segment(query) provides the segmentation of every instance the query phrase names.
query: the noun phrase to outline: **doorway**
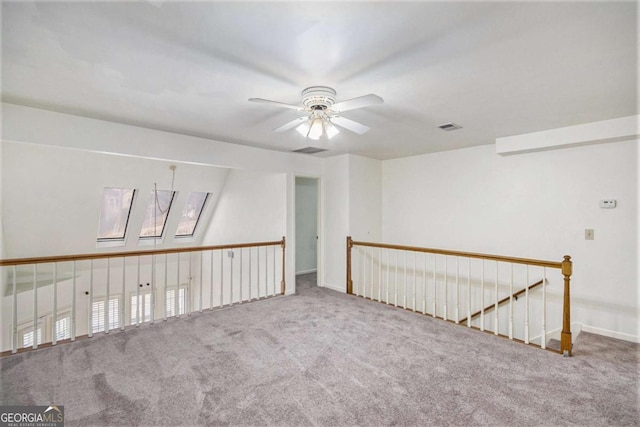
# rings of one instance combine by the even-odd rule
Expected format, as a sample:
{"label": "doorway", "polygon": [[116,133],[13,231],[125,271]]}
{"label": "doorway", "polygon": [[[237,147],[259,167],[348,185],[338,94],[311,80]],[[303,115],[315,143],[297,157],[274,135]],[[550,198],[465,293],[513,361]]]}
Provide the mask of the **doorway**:
{"label": "doorway", "polygon": [[318,212],[319,178],[295,177],[295,184],[295,257],[296,289],[303,289],[313,287],[317,285],[318,257]]}

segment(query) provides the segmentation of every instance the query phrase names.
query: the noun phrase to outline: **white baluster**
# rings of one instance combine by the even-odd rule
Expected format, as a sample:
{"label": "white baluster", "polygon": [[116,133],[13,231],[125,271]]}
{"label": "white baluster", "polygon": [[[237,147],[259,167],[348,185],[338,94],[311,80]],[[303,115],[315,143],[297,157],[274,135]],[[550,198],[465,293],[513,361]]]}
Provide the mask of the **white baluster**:
{"label": "white baluster", "polygon": [[386,272],[386,301],[385,299],[386,304],[390,304],[390,250],[385,251],[387,255]]}
{"label": "white baluster", "polygon": [[494,302],[495,300],[494,309],[494,335],[499,335],[499,331],[498,300],[498,295],[499,291],[498,280],[498,261],[496,261],[495,264],[495,286],[494,295],[495,297]]}
{"label": "white baluster", "polygon": [[[75,259],[72,263],[72,273],[73,277],[72,282],[72,303],[71,324],[71,341],[75,341],[76,333],[76,262]],[[14,291],[15,293],[15,288]]]}
{"label": "white baluster", "polygon": [[403,251],[404,253],[404,266],[403,285],[404,289],[403,290],[403,308],[407,309],[407,251]]}
{"label": "white baluster", "polygon": [[510,263],[510,273],[509,304],[509,339],[513,340],[513,263]]}
{"label": "white baluster", "polygon": [[53,264],[54,269],[53,278],[53,304],[52,327],[52,345],[57,345],[57,330],[56,326],[57,320],[57,264],[55,261]]}
{"label": "white baluster", "polygon": [[417,293],[416,272],[416,264],[417,252],[414,252],[414,256],[413,275],[413,309],[414,313],[416,311],[417,299]]}
{"label": "white baluster", "polygon": [[267,246],[264,247],[265,251],[265,296],[266,298],[269,294],[268,293],[268,254],[267,250],[268,250]]}
{"label": "white baluster", "polygon": [[379,255],[378,262],[379,266],[378,273],[378,299],[379,303],[381,301],[382,285],[382,250],[380,247],[379,251]]}
{"label": "white baluster", "polygon": [[224,307],[223,295],[224,297],[223,287],[224,281],[223,268],[224,264],[223,260],[224,256],[224,249],[220,249],[220,307]]}
{"label": "white baluster", "polygon": [[529,344],[529,286],[530,282],[529,275],[529,267],[527,264],[526,271],[526,277],[525,300],[525,328],[524,335],[525,333],[524,342],[525,344]]}
{"label": "white baluster", "polygon": [[214,250],[211,250],[210,253],[210,305],[209,309],[212,310],[214,309],[213,294],[214,296]]}
{"label": "white baluster", "polygon": [[233,296],[233,266],[234,254],[233,250],[232,250],[228,252],[228,256],[230,257],[230,305],[233,305],[234,301]]}
{"label": "white baluster", "polygon": [[249,299],[247,300],[251,301],[252,299],[252,282],[251,278],[252,272],[252,247],[249,247],[249,267],[248,271],[249,275],[248,277],[249,291]]}
{"label": "white baluster", "polygon": [[456,290],[455,299],[456,297],[455,314],[455,323],[458,324],[459,322],[459,258],[457,255],[455,259],[456,261],[456,277],[455,275]]}
{"label": "white baluster", "polygon": [[445,278],[444,285],[445,285],[444,290],[444,315],[443,319],[446,320],[448,319],[448,256],[446,255],[444,256],[445,260],[445,269],[444,274]]}
{"label": "white baluster", "polygon": [[[37,349],[38,344],[37,341],[38,318],[37,301],[37,264],[34,264],[33,267],[33,340],[32,345],[33,349]],[[44,331],[42,331],[43,336]]]}
{"label": "white baluster", "polygon": [[542,294],[542,319],[541,326],[541,348],[544,349],[546,348],[546,281],[547,283],[546,274],[546,267],[543,267],[543,271]]}
{"label": "white baluster", "polygon": [[192,313],[193,289],[192,261],[193,256],[192,252],[187,252],[188,256],[188,283],[187,281],[188,290],[186,300],[186,312],[189,317]]}
{"label": "white baluster", "polygon": [[484,281],[485,276],[484,267],[484,259],[482,259],[481,266],[481,307],[480,330],[484,332],[484,308],[485,304],[484,299],[484,290],[485,292]]}
{"label": "white baluster", "polygon": [[470,277],[471,269],[471,265],[470,258],[467,258],[467,286],[468,290],[467,297],[467,326],[471,328],[471,297],[472,299],[471,292],[471,281]]}
{"label": "white baluster", "polygon": [[[127,320],[125,316],[125,307],[127,304],[127,298],[125,290],[125,286],[126,282],[125,277],[125,270],[126,272],[125,266],[128,260],[124,257],[122,257],[122,304],[119,304],[120,320],[121,318],[120,325],[120,330],[124,331],[124,325],[126,324]],[[165,258],[167,256],[165,253]],[[166,276],[166,269],[165,274]],[[166,321],[166,316],[165,319]]]}
{"label": "white baluster", "polygon": [[93,258],[90,261],[90,273],[89,296],[89,307],[88,314],[89,312],[88,321],[89,325],[88,326],[88,337],[92,338],[93,334]]}
{"label": "white baluster", "polygon": [[[140,293],[139,291],[141,286],[140,277],[140,256],[137,256],[137,273],[136,296],[136,327],[140,327],[140,312],[141,310]],[[109,309],[108,308],[108,300],[105,306],[105,310]],[[105,325],[105,329],[107,329],[108,325]],[[124,295],[123,298],[124,300]]]}
{"label": "white baluster", "polygon": [[276,247],[272,245],[272,271],[273,281],[272,279],[273,287],[273,295],[276,295]]}
{"label": "white baluster", "polygon": [[427,276],[426,278],[427,270],[427,254],[426,251],[423,255],[424,266],[423,273],[423,314],[427,313],[426,309],[427,305],[427,294],[428,290],[427,283]]}
{"label": "white baluster", "polygon": [[151,297],[150,306],[151,304],[150,313],[150,323],[153,324],[155,320],[156,302],[156,255],[152,253],[151,266],[151,288],[150,299]]}
{"label": "white baluster", "polygon": [[[13,277],[12,280],[13,288],[12,286],[13,296],[13,304],[12,315],[13,319],[11,336],[12,334],[12,353],[16,353],[18,346],[18,336],[17,332],[18,328],[17,323],[18,319],[17,314],[18,310],[17,303],[17,288],[16,283],[17,271],[17,267],[15,264],[12,268]],[[74,287],[75,285],[75,273],[74,275]]]}
{"label": "white baluster", "polygon": [[[167,299],[168,277],[168,254],[164,253],[164,282],[163,303],[164,301],[163,308],[163,320],[166,321],[167,319]],[[178,297],[179,290],[177,290],[176,297],[176,301]],[[124,285],[123,287],[123,299],[124,297]]]}
{"label": "white baluster", "polygon": [[204,251],[200,251],[201,257],[200,261],[199,290],[199,312],[203,312],[203,273],[204,255]]}
{"label": "white baluster", "polygon": [[434,254],[433,261],[433,274],[434,296],[432,305],[433,307],[432,315],[434,318],[437,317],[437,279],[436,275],[437,263],[437,256],[438,255]]}
{"label": "white baluster", "polygon": [[105,329],[105,334],[109,334],[109,307],[110,285],[110,258],[107,258],[107,262],[106,283],[106,294],[104,315]]}
{"label": "white baluster", "polygon": [[398,256],[399,258],[398,252],[400,251],[395,251],[396,254],[395,259],[395,279],[394,277],[395,282],[394,291],[395,295],[394,306],[397,307],[398,305]]}
{"label": "white baluster", "polygon": [[370,281],[370,293],[369,295],[371,300],[374,300],[374,281],[375,283],[374,274],[374,250],[375,249],[371,248],[370,259],[370,269],[371,267],[370,276],[371,280]]}
{"label": "white baluster", "polygon": [[257,299],[260,299],[260,254],[259,247],[256,247],[257,261],[256,260],[257,268],[256,274],[257,280]]}
{"label": "white baluster", "polygon": [[175,317],[179,318],[180,317],[179,300],[179,292],[181,284],[180,281],[180,274],[181,258],[181,254],[179,251],[177,254],[177,284],[175,296]]}
{"label": "white baluster", "polygon": [[243,272],[243,248],[239,248],[240,258],[240,263],[239,280],[240,284],[239,293],[239,303],[243,303],[243,296],[242,292],[243,288],[243,282],[242,278]]}

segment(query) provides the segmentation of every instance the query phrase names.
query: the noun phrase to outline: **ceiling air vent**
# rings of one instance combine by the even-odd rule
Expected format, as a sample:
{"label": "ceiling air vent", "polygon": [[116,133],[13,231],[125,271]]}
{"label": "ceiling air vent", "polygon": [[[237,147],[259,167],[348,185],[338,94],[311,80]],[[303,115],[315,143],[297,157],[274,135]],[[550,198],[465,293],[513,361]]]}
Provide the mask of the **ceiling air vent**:
{"label": "ceiling air vent", "polygon": [[292,152],[298,153],[309,154],[314,154],[326,151],[328,150],[324,149],[315,147],[308,146],[310,147],[300,148],[302,149],[293,150]]}
{"label": "ceiling air vent", "polygon": [[439,127],[439,128],[445,131],[450,131],[460,129],[463,127],[459,125],[452,122],[448,122],[450,123],[445,123],[437,126]]}

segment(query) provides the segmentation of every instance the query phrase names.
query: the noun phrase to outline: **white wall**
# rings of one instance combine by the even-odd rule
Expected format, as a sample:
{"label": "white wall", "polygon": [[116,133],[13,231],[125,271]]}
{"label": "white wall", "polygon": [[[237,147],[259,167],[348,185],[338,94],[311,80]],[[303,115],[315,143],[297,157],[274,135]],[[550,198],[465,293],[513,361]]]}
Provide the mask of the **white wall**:
{"label": "white wall", "polygon": [[382,165],[381,161],[354,155],[349,155],[349,234],[355,240],[379,242],[382,236]]}
{"label": "white wall", "polygon": [[325,169],[322,190],[323,222],[323,229],[324,241],[322,246],[323,254],[322,258],[323,282],[319,285],[344,292],[346,281],[346,266],[345,262],[346,246],[346,239],[349,229],[349,172],[348,168],[349,156],[343,155],[325,159]]}
{"label": "white wall", "polygon": [[380,161],[353,155],[344,155],[326,159],[323,192],[323,205],[325,238],[324,253],[324,269],[325,277],[322,285],[342,292],[346,291],[346,236],[351,235],[354,239],[364,240],[379,241],[381,237],[381,193],[380,186],[382,169]]}
{"label": "white wall", "polygon": [[314,178],[296,177],[295,203],[297,208],[295,209],[296,225],[295,235],[296,241],[296,274],[316,271],[317,266],[318,204],[318,180]]}
{"label": "white wall", "polygon": [[[570,254],[574,261],[574,274],[572,278],[572,320],[583,324],[591,330],[633,340],[638,340],[638,141],[628,141],[502,157],[495,154],[495,147],[491,145],[393,160],[383,162],[383,238],[385,242],[561,261],[564,254]],[[618,208],[610,210],[600,209],[597,202],[606,198],[618,199]],[[584,240],[584,228],[595,228],[595,241]]]}
{"label": "white wall", "polygon": [[203,245],[209,245],[280,240],[286,234],[286,175],[282,173],[272,173],[238,170],[230,170],[220,198],[203,241]]}
{"label": "white wall", "polygon": [[[6,256],[12,258],[142,249],[138,237],[152,190],[155,182],[160,190],[171,189],[172,174],[169,165],[177,165],[173,189],[177,194],[167,221],[165,240],[160,243],[162,248],[198,244],[199,240],[174,239],[174,234],[190,191],[208,192],[212,195],[201,218],[202,223],[206,225],[221,190],[228,170],[216,167],[146,159],[32,144],[0,142],[3,152],[1,167],[5,180],[2,209],[5,231],[2,241],[5,246]],[[104,248],[96,249],[96,243],[102,196],[104,187],[134,188],[138,191],[132,210],[127,232],[126,247]],[[202,237],[202,230],[198,229],[196,236]]]}
{"label": "white wall", "polygon": [[321,175],[323,160],[317,157],[262,149],[133,126],[93,119],[6,103],[2,103],[2,140],[72,148],[80,150],[116,154],[137,157],[241,169],[278,172],[297,171],[303,174]]}

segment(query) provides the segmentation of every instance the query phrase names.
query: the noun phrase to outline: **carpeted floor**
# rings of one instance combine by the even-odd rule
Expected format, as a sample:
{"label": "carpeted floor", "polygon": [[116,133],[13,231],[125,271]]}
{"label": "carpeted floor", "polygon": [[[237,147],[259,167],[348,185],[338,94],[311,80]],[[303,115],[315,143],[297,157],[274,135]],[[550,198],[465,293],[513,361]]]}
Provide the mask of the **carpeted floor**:
{"label": "carpeted floor", "polygon": [[51,404],[64,405],[67,426],[114,425],[139,426],[176,425],[307,425],[334,426],[357,425],[638,425],[639,345],[581,333],[574,348],[575,357],[568,358],[416,314],[312,285],[315,275],[299,277],[298,295],[275,298],[194,315],[72,343],[1,358],[1,405]]}

